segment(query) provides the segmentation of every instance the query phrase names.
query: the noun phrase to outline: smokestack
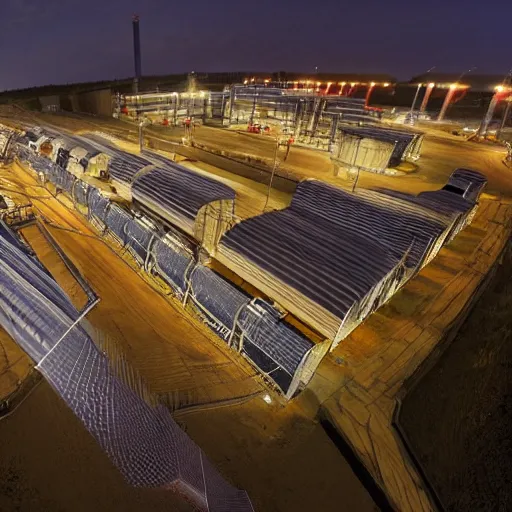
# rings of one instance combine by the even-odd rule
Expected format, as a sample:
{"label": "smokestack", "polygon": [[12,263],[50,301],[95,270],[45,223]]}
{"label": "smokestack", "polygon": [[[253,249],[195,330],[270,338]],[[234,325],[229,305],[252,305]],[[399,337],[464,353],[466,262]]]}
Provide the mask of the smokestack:
{"label": "smokestack", "polygon": [[134,15],[132,23],[133,23],[133,29],[134,51],[135,74],[134,83],[134,92],[138,93],[139,80],[141,77],[141,55],[140,38],[139,19],[139,15]]}

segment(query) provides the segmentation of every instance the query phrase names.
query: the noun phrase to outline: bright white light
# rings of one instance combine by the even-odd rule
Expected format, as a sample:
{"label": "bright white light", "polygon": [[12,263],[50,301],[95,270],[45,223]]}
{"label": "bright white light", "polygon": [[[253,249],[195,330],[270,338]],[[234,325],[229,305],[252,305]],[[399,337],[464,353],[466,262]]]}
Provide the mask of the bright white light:
{"label": "bright white light", "polygon": [[371,82],[371,87],[373,87],[377,84],[375,82]]}
{"label": "bright white light", "polygon": [[272,399],[269,394],[265,394],[267,395],[264,395],[263,399],[267,404],[271,404],[272,403]]}
{"label": "bright white light", "polygon": [[435,83],[429,83],[429,87],[431,88],[435,87]]}
{"label": "bright white light", "polygon": [[504,87],[500,85],[498,86],[496,86],[495,89],[497,92],[502,92],[504,91]]}
{"label": "bright white light", "polygon": [[388,87],[390,84],[386,82],[386,83],[383,84],[384,87]]}

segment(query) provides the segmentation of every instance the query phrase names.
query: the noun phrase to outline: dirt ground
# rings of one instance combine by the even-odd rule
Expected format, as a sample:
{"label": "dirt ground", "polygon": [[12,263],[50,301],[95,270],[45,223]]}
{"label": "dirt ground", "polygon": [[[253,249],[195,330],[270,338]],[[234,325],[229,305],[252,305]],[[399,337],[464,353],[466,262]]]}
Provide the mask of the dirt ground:
{"label": "dirt ground", "polygon": [[6,398],[14,392],[28,375],[33,364],[29,357],[23,352],[7,333],[4,329],[0,327],[0,401]]}
{"label": "dirt ground", "polygon": [[[230,474],[233,481],[247,489],[257,512],[317,511],[328,512],[374,512],[378,509],[319,425],[305,420],[298,416],[269,406],[260,399],[244,406],[225,408],[177,417],[178,421],[195,441],[208,446],[207,455],[225,475]],[[93,510],[113,512],[188,511],[189,507],[170,493],[136,489],[127,485],[107,457],[73,414],[44,381],[29,396],[13,415],[0,422],[0,512],[89,512]]]}
{"label": "dirt ground", "polygon": [[509,247],[508,256],[451,344],[433,368],[426,374],[406,397],[401,412],[400,421],[422,465],[446,509],[452,511],[512,511],[512,325],[512,254]]}
{"label": "dirt ground", "polygon": [[163,512],[184,512],[192,510],[171,493],[137,489],[126,484],[118,471],[73,413],[55,393],[47,383],[42,381],[14,413],[0,422],[0,512],[79,512],[103,511],[114,512],[144,512],[148,511]]}
{"label": "dirt ground", "polygon": [[267,405],[260,397],[238,406],[187,413],[177,413],[176,419],[189,435],[201,446],[223,474],[229,474],[240,486],[248,491],[257,512],[285,512],[289,511],[306,512],[316,511],[329,512],[361,512],[378,510],[374,503],[341,454],[320,425],[305,417],[293,403],[283,407],[276,404]]}

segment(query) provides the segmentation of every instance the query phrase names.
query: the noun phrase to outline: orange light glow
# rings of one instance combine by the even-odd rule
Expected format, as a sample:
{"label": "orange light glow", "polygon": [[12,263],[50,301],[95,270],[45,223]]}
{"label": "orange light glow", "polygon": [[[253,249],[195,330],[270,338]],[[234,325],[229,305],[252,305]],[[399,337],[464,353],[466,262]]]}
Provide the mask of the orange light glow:
{"label": "orange light glow", "polygon": [[504,87],[500,85],[498,86],[496,86],[495,89],[496,91],[501,93],[502,92],[504,91]]}
{"label": "orange light glow", "polygon": [[371,82],[371,85],[370,83],[371,87],[375,87],[376,83],[375,82]]}
{"label": "orange light glow", "polygon": [[429,87],[431,88],[435,87],[435,83],[429,83]]}
{"label": "orange light glow", "polygon": [[383,87],[388,87],[390,84],[386,82],[386,83],[383,84]]}

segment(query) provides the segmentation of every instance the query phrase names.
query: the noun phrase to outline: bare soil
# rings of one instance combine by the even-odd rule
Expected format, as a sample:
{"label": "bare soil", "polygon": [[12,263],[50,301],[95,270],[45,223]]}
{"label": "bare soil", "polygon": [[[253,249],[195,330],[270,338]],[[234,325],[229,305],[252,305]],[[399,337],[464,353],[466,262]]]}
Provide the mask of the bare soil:
{"label": "bare soil", "polygon": [[124,512],[183,512],[192,510],[187,504],[169,492],[134,488],[129,486],[93,438],[47,383],[43,381],[14,413],[0,422],[0,512],[89,512],[93,511]]}
{"label": "bare soil", "polygon": [[421,380],[405,398],[400,418],[401,423],[417,456],[446,510],[453,511],[512,511],[512,254],[510,249],[508,255],[452,343],[436,364]]}

